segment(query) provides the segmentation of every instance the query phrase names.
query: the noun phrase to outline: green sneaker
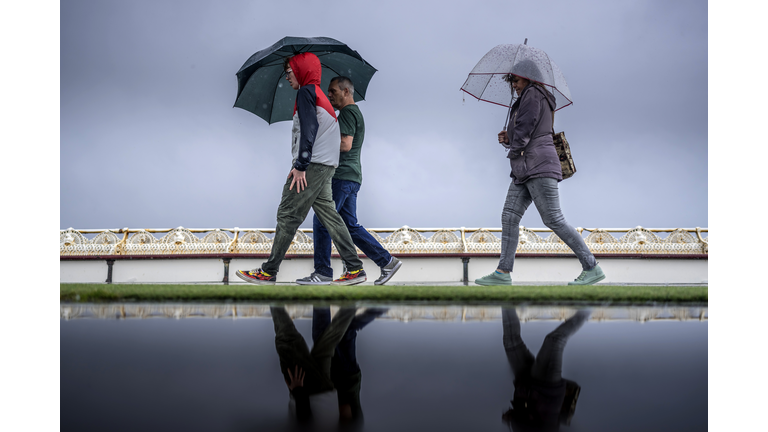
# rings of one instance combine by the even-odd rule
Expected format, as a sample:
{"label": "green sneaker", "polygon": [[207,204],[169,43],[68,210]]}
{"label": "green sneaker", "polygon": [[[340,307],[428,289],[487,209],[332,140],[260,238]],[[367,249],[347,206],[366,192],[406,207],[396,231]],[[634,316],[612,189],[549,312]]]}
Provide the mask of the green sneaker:
{"label": "green sneaker", "polygon": [[574,281],[568,283],[568,285],[591,285],[605,279],[605,275],[599,265],[597,265],[592,269],[587,271],[583,271]]}
{"label": "green sneaker", "polygon": [[475,280],[475,283],[479,285],[489,286],[506,285],[511,285],[511,277],[509,273],[500,274],[495,271],[490,274]]}

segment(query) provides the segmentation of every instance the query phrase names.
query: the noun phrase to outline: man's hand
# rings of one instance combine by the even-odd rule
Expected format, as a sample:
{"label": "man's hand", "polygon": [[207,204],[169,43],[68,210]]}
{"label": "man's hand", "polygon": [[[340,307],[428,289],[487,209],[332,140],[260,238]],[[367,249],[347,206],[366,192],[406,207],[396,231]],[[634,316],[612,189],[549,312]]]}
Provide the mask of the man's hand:
{"label": "man's hand", "polygon": [[290,391],[297,387],[303,387],[303,381],[305,376],[305,372],[296,365],[293,375],[289,367],[287,370],[290,378],[290,382],[286,379],[286,383]]}
{"label": "man's hand", "polygon": [[294,168],[293,168],[287,177],[292,179],[289,189],[291,191],[295,183],[297,188],[296,192],[299,193],[307,187],[306,175],[306,171],[300,171]]}
{"label": "man's hand", "polygon": [[498,134],[498,142],[501,143],[509,143],[509,141],[508,136],[506,131],[503,131]]}

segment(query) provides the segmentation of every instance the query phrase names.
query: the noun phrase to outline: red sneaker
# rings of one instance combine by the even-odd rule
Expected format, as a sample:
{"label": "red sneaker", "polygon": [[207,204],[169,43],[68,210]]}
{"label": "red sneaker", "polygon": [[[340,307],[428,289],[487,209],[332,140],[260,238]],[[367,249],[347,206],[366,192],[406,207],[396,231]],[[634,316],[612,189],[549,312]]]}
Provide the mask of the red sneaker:
{"label": "red sneaker", "polygon": [[255,284],[269,284],[274,285],[276,281],[276,276],[267,274],[259,268],[258,269],[242,271],[243,270],[239,270],[235,273],[238,277],[247,282]]}
{"label": "red sneaker", "polygon": [[353,272],[348,271],[343,274],[340,278],[333,281],[330,285],[353,285],[361,283],[367,280],[365,270],[361,269]]}

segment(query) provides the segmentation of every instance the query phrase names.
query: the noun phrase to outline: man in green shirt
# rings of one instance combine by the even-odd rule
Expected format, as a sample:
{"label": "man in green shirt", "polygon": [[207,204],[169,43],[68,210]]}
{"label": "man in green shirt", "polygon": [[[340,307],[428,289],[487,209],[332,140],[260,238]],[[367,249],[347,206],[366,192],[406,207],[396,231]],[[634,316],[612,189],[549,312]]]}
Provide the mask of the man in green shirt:
{"label": "man in green shirt", "polygon": [[[337,211],[346,225],[354,244],[369,258],[381,268],[381,275],[374,283],[381,286],[389,281],[402,265],[401,261],[394,257],[362,226],[357,222],[356,209],[357,195],[362,183],[362,172],[360,158],[365,131],[365,126],[362,114],[354,101],[354,85],[348,77],[339,76],[332,79],[328,88],[328,97],[333,107],[339,111],[338,118],[341,136],[339,165],[332,180],[332,193]],[[313,219],[314,260],[315,271],[309,276],[295,281],[302,285],[325,285],[331,283],[333,272],[330,266],[331,244],[331,237],[316,215]]]}

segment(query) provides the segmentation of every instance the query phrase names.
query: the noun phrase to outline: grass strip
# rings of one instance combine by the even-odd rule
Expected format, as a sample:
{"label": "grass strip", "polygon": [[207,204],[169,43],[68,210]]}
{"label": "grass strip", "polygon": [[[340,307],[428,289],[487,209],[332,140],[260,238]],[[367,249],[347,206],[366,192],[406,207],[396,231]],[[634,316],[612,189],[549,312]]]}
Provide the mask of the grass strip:
{"label": "grass strip", "polygon": [[350,301],[473,301],[580,302],[601,302],[636,303],[657,302],[708,303],[708,286],[621,286],[597,285],[576,287],[563,285],[549,286],[536,285],[532,286],[426,286],[422,285],[410,286],[398,285],[382,286],[368,285],[346,286],[252,285],[202,285],[138,284],[61,284],[60,285],[60,301],[69,302],[167,301],[292,301],[315,300]]}

